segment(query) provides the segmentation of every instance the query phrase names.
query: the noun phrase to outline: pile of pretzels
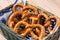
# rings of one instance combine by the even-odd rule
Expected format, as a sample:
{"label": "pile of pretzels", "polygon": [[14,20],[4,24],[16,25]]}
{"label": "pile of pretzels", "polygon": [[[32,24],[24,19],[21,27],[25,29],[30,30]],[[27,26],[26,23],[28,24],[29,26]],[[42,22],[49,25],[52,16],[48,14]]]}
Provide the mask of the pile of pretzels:
{"label": "pile of pretzels", "polygon": [[59,25],[60,25],[60,19],[58,17],[53,15],[54,16],[50,16],[46,14],[43,12],[39,13],[37,8],[33,6],[29,5],[25,6],[23,4],[17,3],[19,4],[15,4],[12,9],[12,13],[9,18],[8,21],[8,27],[16,33],[19,33],[17,34],[24,36],[22,37],[27,37],[29,35],[36,40],[41,40],[46,36],[54,32]]}

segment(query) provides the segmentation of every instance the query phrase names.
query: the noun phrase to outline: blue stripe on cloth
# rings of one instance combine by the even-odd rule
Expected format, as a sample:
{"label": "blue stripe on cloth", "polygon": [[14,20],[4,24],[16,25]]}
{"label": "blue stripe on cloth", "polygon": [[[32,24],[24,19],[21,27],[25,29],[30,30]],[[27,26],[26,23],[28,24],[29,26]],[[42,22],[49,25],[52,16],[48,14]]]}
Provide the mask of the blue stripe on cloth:
{"label": "blue stripe on cloth", "polygon": [[13,3],[15,4],[19,1],[17,0]]}
{"label": "blue stripe on cloth", "polygon": [[13,10],[10,8],[8,9],[7,9],[2,12],[0,12],[0,16],[2,16],[8,12],[11,12]]}
{"label": "blue stripe on cloth", "polygon": [[[0,11],[0,16],[3,16],[5,13],[13,11],[12,10],[12,5],[11,7],[1,12]],[[19,1],[17,0],[13,3],[13,5],[17,3]]]}
{"label": "blue stripe on cloth", "polygon": [[6,24],[6,22],[5,18],[3,18],[1,19],[2,23]]}

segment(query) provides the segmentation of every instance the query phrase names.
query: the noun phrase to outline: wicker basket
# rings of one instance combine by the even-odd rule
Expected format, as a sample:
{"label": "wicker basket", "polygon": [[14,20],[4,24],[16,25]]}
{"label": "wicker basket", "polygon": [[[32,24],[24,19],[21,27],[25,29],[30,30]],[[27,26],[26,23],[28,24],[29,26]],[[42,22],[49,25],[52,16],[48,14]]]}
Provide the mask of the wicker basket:
{"label": "wicker basket", "polygon": [[[0,28],[4,36],[7,40],[28,40],[26,38],[22,37],[22,36],[15,33],[11,30],[9,29],[7,25],[6,25],[0,21]],[[56,31],[54,33],[47,36],[42,39],[44,40],[58,40],[60,33],[60,27],[58,27]],[[46,13],[49,15],[54,15],[48,12]],[[43,11],[41,10],[39,9],[39,11]]]}

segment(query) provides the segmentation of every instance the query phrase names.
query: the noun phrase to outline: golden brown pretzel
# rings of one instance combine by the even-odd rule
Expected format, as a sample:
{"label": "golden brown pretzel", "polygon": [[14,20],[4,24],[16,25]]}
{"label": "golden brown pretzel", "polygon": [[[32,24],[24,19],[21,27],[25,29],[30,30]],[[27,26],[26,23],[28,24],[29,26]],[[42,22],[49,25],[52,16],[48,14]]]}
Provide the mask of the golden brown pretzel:
{"label": "golden brown pretzel", "polygon": [[[18,33],[18,30],[20,35],[22,35],[22,36],[26,37],[30,31],[31,29],[30,28],[27,28],[27,26],[28,24],[26,22],[20,21],[15,25],[14,32]],[[19,29],[19,28],[23,28],[23,29]],[[25,25],[23,26],[23,25]],[[22,25],[22,26],[21,26]],[[18,29],[19,29],[19,30]]]}
{"label": "golden brown pretzel", "polygon": [[23,4],[17,3],[19,4],[15,4],[12,9],[14,11],[12,12],[21,11],[16,9],[18,7],[19,7],[23,8],[25,6]]}
{"label": "golden brown pretzel", "polygon": [[[38,21],[39,24],[46,26],[46,22],[48,26],[49,22],[47,23],[47,22],[49,18],[47,14],[44,13],[42,13],[38,15],[39,20]],[[43,20],[43,23],[41,22]],[[42,17],[43,17],[43,18]],[[42,19],[41,19],[42,18]]]}
{"label": "golden brown pretzel", "polygon": [[17,11],[15,12],[9,17],[8,22],[8,26],[12,29],[13,29],[15,24],[19,21],[23,19],[23,13],[21,11]]}
{"label": "golden brown pretzel", "polygon": [[[21,10],[23,11],[30,9],[32,9],[34,13],[38,14],[37,8],[33,6],[29,5],[27,6],[26,6]],[[27,11],[27,12],[28,12],[29,11]]]}
{"label": "golden brown pretzel", "polygon": [[[47,14],[43,13],[42,13],[38,15],[39,20],[38,21],[39,24],[43,25],[44,28],[45,26],[45,30],[47,26],[48,27],[50,24],[49,18]],[[44,34],[47,35],[47,33]],[[46,32],[46,30],[44,31]],[[42,17],[43,17],[43,18],[42,19]],[[48,31],[48,33],[49,33],[49,32]]]}
{"label": "golden brown pretzel", "polygon": [[[42,39],[45,35],[45,29],[42,25],[38,24],[33,24],[28,26],[28,27],[32,28],[30,32],[30,34],[34,39],[39,40],[39,38],[42,40]],[[36,29],[34,34],[33,29]]]}
{"label": "golden brown pretzel", "polygon": [[50,18],[50,24],[51,26],[51,19],[55,19],[56,20],[56,24],[55,24],[53,29],[51,30],[50,26],[49,25],[48,27],[48,31],[51,33],[53,33],[60,24],[60,19],[56,16],[52,16],[48,17]]}

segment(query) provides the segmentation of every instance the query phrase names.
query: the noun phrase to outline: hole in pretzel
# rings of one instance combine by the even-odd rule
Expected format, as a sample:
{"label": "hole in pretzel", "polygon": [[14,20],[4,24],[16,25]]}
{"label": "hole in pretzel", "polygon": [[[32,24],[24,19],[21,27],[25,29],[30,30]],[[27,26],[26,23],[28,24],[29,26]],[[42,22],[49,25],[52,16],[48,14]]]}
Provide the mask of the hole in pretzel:
{"label": "hole in pretzel", "polygon": [[24,30],[25,29],[25,25],[21,24],[18,30]]}
{"label": "hole in pretzel", "polygon": [[20,15],[16,17],[18,20],[22,19],[22,15]]}
{"label": "hole in pretzel", "polygon": [[20,33],[24,32],[25,28],[26,25],[23,24],[22,23],[18,29],[18,34],[22,34]]}
{"label": "hole in pretzel", "polygon": [[[39,36],[39,33],[38,35],[37,31],[35,26],[32,30],[33,31],[35,35]],[[38,27],[37,29],[40,30]]]}
{"label": "hole in pretzel", "polygon": [[51,24],[50,27],[52,31],[56,23],[56,19],[53,18],[49,20],[51,20]]}
{"label": "hole in pretzel", "polygon": [[34,12],[33,9],[27,9],[29,13],[30,12]]}
{"label": "hole in pretzel", "polygon": [[49,34],[48,28],[45,28],[45,31],[46,35]]}
{"label": "hole in pretzel", "polygon": [[22,15],[19,15],[17,16],[12,20],[16,23],[15,24],[19,21],[22,20]]}
{"label": "hole in pretzel", "polygon": [[30,35],[29,33],[26,38],[30,39],[28,38],[32,36]]}
{"label": "hole in pretzel", "polygon": [[22,7],[18,6],[16,8],[17,11],[22,10]]}
{"label": "hole in pretzel", "polygon": [[44,25],[45,23],[45,17],[44,16],[40,16],[39,20],[39,24]]}

